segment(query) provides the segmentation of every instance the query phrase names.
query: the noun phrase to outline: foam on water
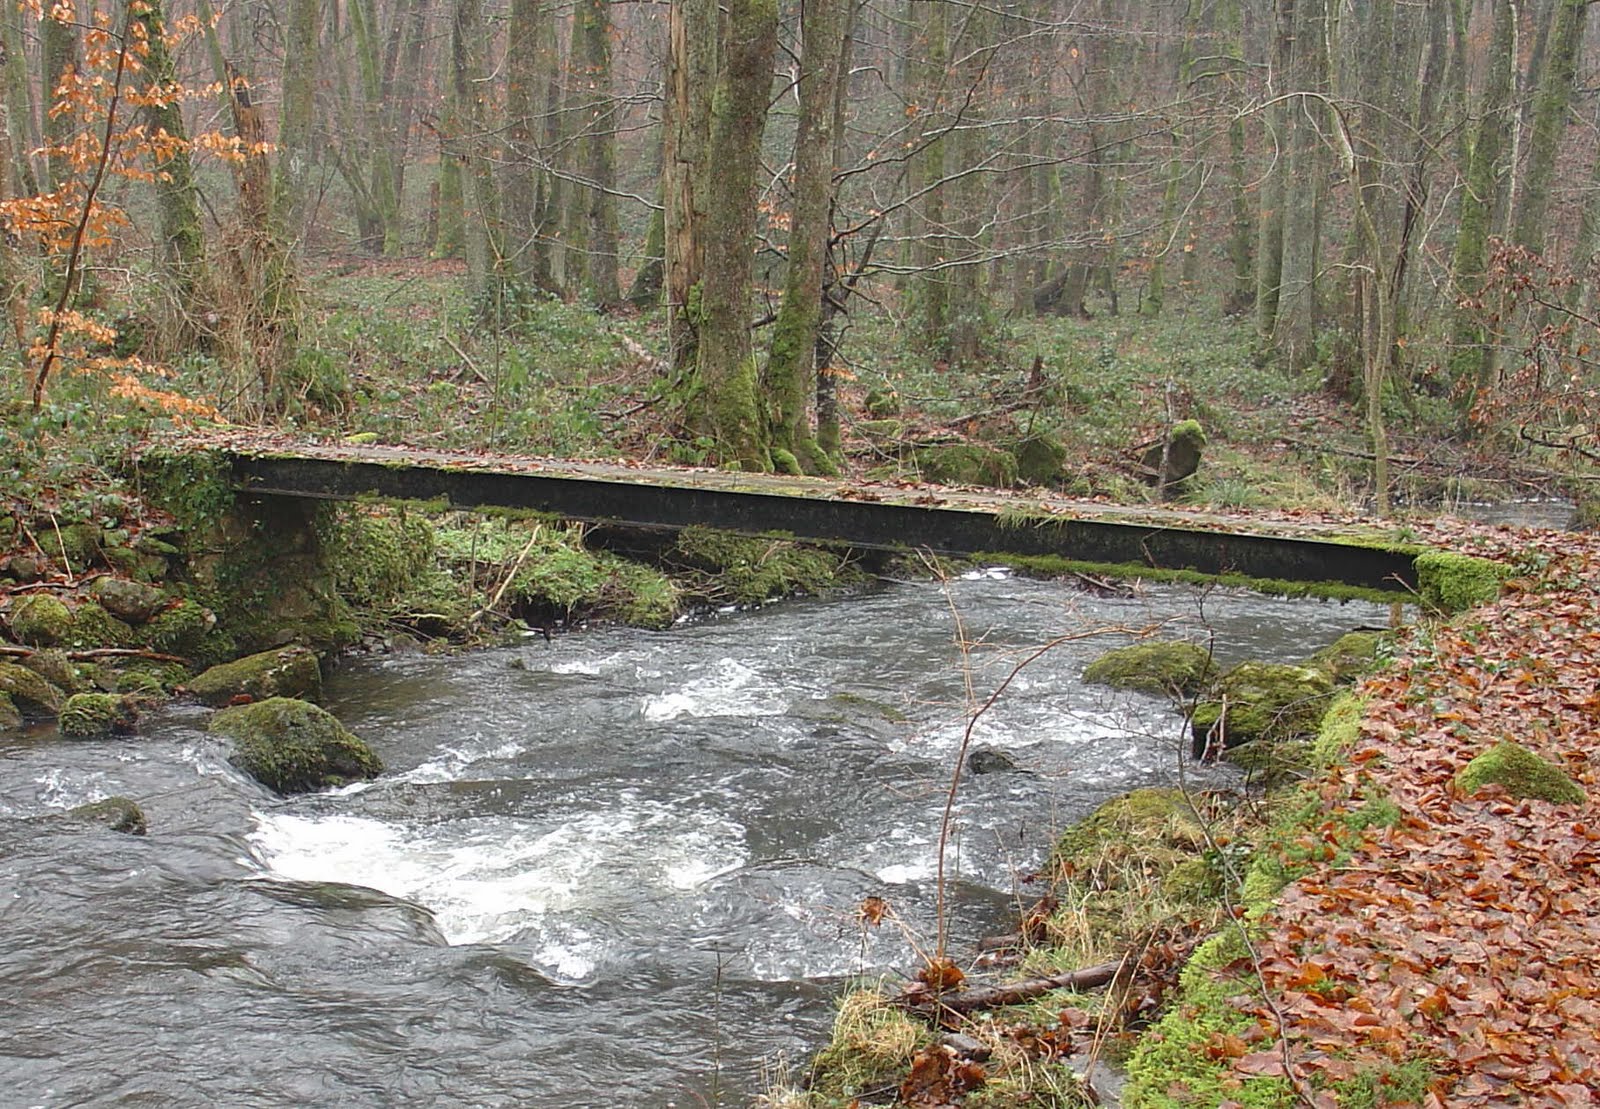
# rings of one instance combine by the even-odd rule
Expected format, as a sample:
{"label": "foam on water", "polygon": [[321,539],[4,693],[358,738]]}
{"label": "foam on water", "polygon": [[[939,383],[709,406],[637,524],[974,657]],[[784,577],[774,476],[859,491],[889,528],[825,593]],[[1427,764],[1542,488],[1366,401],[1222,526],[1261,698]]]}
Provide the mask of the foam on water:
{"label": "foam on water", "polygon": [[742,865],[746,858],[742,828],[711,817],[675,813],[656,803],[639,801],[623,793],[615,809],[586,813],[556,824],[501,817],[468,818],[416,826],[345,814],[257,813],[249,840],[257,864],[267,876],[294,881],[342,883],[370,887],[431,909],[442,934],[452,944],[503,942],[527,932],[540,951],[534,958],[565,978],[581,978],[594,970],[597,940],[577,923],[639,897],[688,890]]}
{"label": "foam on water", "polygon": [[788,702],[753,669],[735,659],[725,657],[716,662],[707,676],[689,681],[677,690],[645,697],[643,716],[650,721],[665,721],[685,717],[750,716],[771,716],[783,713],[788,708]]}
{"label": "foam on water", "polygon": [[[489,747],[475,747],[469,742],[459,746],[441,745],[438,755],[397,776],[396,780],[414,783],[437,783],[457,780],[466,776],[465,771],[476,763],[484,761],[508,761],[526,750],[520,743],[506,742]],[[482,740],[482,736],[474,736],[474,740]]]}
{"label": "foam on water", "polygon": [[40,787],[37,793],[38,801],[49,808],[66,809],[107,799],[111,795],[101,788],[107,779],[106,773],[98,771],[78,771],[56,768],[47,771],[35,779],[35,783]]}

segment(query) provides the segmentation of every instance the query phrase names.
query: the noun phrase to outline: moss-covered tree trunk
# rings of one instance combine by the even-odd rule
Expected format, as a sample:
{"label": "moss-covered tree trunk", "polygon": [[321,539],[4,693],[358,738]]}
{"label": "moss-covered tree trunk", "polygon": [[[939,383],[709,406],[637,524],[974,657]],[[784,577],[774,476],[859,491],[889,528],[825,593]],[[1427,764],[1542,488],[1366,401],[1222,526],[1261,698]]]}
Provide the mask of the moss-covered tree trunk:
{"label": "moss-covered tree trunk", "polygon": [[202,285],[205,247],[197,187],[179,99],[174,66],[167,46],[163,14],[158,0],[145,0],[145,7],[135,9],[134,17],[144,28],[148,52],[144,64],[153,88],[165,94],[149,98],[143,110],[148,133],[158,142],[153,159],[162,244],[161,263],[173,287],[179,334],[192,334],[192,321],[200,314],[195,295]]}
{"label": "moss-covered tree trunk", "polygon": [[705,258],[703,239],[709,187],[707,177],[712,92],[719,72],[718,8],[714,0],[673,0],[669,15],[669,53],[663,123],[664,259],[671,359],[675,376],[683,383],[692,379],[698,362],[699,332],[702,315],[701,288]]}
{"label": "moss-covered tree trunk", "polygon": [[616,209],[616,102],[612,94],[611,42],[613,31],[609,0],[582,0],[576,13],[581,45],[582,91],[585,98],[582,120],[583,166],[588,185],[583,212],[587,251],[587,273],[584,289],[587,299],[598,306],[613,305],[621,300],[618,271],[619,238]]}
{"label": "moss-covered tree trunk", "polygon": [[750,329],[756,207],[761,171],[761,145],[772,81],[772,65],[777,43],[777,0],[730,0],[727,6],[726,62],[713,94],[708,159],[715,172],[710,174],[704,233],[705,259],[701,292],[697,372],[691,399],[694,418],[712,432],[725,459],[755,470],[770,470],[771,462],[758,394],[759,387]]}
{"label": "moss-covered tree trunk", "polygon": [[509,267],[519,280],[535,288],[553,289],[544,247],[538,236],[538,208],[540,171],[538,141],[540,124],[538,106],[542,88],[539,45],[542,21],[547,17],[538,0],[511,0],[506,56],[507,163],[503,172],[503,218]]}
{"label": "moss-covered tree trunk", "polygon": [[662,195],[658,187],[657,200],[658,207],[651,213],[639,263],[627,293],[628,302],[640,308],[652,307],[659,302],[664,282],[665,213]]}
{"label": "moss-covered tree trunk", "polygon": [[465,241],[469,289],[478,313],[487,320],[498,324],[502,319],[503,239],[494,170],[496,154],[489,116],[484,58],[486,37],[482,0],[458,0],[451,34],[452,90],[464,131],[462,139],[465,210]]}
{"label": "moss-covered tree trunk", "polygon": [[1270,346],[1277,324],[1282,278],[1284,221],[1284,207],[1288,192],[1287,185],[1292,106],[1288,87],[1293,67],[1296,0],[1276,0],[1273,70],[1276,81],[1269,89],[1272,99],[1265,115],[1267,123],[1267,148],[1271,163],[1260,188],[1259,231],[1256,254],[1256,328],[1258,340],[1263,348]]}
{"label": "moss-covered tree trunk", "polygon": [[[44,104],[48,107],[57,104],[57,91],[64,76],[78,65],[78,49],[77,26],[73,23],[60,21],[47,15],[41,26],[41,60],[43,67]],[[47,161],[50,188],[59,189],[70,179],[74,171],[69,152],[65,148],[72,138],[76,125],[73,112],[58,113],[47,110],[45,114],[44,137],[48,146]]]}
{"label": "moss-covered tree trunk", "polygon": [[817,446],[807,419],[807,400],[811,391],[833,201],[839,90],[847,64],[845,46],[852,0],[811,0],[804,12],[801,78],[798,91],[800,110],[794,155],[794,202],[788,239],[788,265],[782,302],[774,328],[766,374],[774,463],[781,469],[801,468],[810,473],[833,473],[834,464]]}
{"label": "moss-covered tree trunk", "polygon": [[1294,371],[1304,367],[1314,358],[1319,306],[1319,243],[1322,196],[1327,167],[1324,142],[1327,108],[1317,94],[1327,93],[1327,9],[1325,0],[1297,0],[1295,7],[1295,31],[1293,77],[1294,93],[1313,94],[1296,96],[1290,112],[1289,186],[1284,195],[1282,254],[1276,322],[1272,330],[1274,349],[1283,367]]}
{"label": "moss-covered tree trunk", "polygon": [[[26,352],[27,288],[23,260],[11,236],[0,236],[0,303],[3,307],[8,328],[19,352]],[[0,204],[19,195],[14,182],[17,170],[13,124],[16,117],[11,108],[15,87],[8,81],[0,82]],[[9,69],[9,44],[4,37],[0,37],[0,71]]]}
{"label": "moss-covered tree trunk", "polygon": [[23,8],[13,5],[0,12],[0,42],[5,52],[3,75],[11,120],[12,152],[19,195],[34,195],[38,193],[38,176],[34,164],[34,153],[42,145],[38,120],[39,86],[30,79],[21,21]]}
{"label": "moss-covered tree trunk", "polygon": [[947,0],[933,0],[927,6],[911,63],[913,106],[919,121],[915,141],[922,145],[910,162],[909,182],[915,216],[909,225],[913,236],[908,253],[912,271],[908,292],[921,336],[937,356],[949,357],[949,271],[943,267],[948,249],[945,206],[948,141],[943,132],[948,126],[945,110],[949,48]]}
{"label": "moss-covered tree trunk", "polygon": [[[1451,360],[1452,377],[1458,383],[1482,384],[1480,375],[1488,357],[1487,338],[1482,307],[1476,303],[1482,292],[1487,262],[1490,225],[1495,207],[1507,135],[1514,47],[1516,6],[1512,0],[1495,0],[1493,29],[1489,48],[1487,77],[1478,107],[1478,121],[1460,204],[1452,274],[1458,306],[1455,311]],[[1470,410],[1476,398],[1469,389],[1458,389],[1464,413]]]}
{"label": "moss-covered tree trunk", "polygon": [[421,73],[426,41],[429,0],[409,0],[395,8],[384,52],[369,190],[372,198],[383,255],[393,257],[404,252],[407,222],[403,201],[411,128],[416,108],[415,82],[408,75]]}
{"label": "moss-covered tree trunk", "polygon": [[1568,111],[1576,80],[1577,64],[1583,40],[1587,9],[1592,0],[1560,0],[1549,34],[1532,117],[1527,168],[1519,210],[1516,214],[1514,240],[1520,246],[1537,252],[1543,250],[1551,186],[1561,139],[1566,130]]}
{"label": "moss-covered tree trunk", "polygon": [[271,208],[272,231],[280,243],[297,242],[305,233],[306,206],[316,158],[313,137],[316,86],[319,70],[319,33],[322,11],[319,0],[290,0],[285,29],[285,53],[281,81],[282,96]]}
{"label": "moss-covered tree trunk", "polygon": [[[1182,183],[1187,173],[1187,161],[1191,154],[1185,128],[1181,122],[1175,122],[1169,134],[1169,155],[1158,232],[1162,237],[1151,260],[1145,295],[1140,306],[1142,314],[1159,317],[1165,305],[1167,259],[1173,248],[1182,246],[1182,230],[1177,224]],[[1177,95],[1181,98],[1188,96],[1194,53],[1193,47],[1200,25],[1200,0],[1188,0],[1183,20],[1182,35],[1178,49],[1176,80]]]}

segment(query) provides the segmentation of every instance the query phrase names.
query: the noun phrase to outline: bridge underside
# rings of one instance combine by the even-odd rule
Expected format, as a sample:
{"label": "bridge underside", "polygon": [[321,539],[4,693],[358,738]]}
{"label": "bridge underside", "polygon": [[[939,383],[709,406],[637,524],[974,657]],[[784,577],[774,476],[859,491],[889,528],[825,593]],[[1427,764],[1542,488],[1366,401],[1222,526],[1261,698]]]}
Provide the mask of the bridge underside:
{"label": "bridge underside", "polygon": [[1166,521],[1156,513],[1077,506],[1071,514],[1021,517],[1015,507],[1037,502],[947,491],[893,491],[885,495],[842,487],[838,483],[741,475],[638,471],[602,464],[556,468],[529,464],[509,472],[461,458],[406,460],[397,454],[379,461],[334,457],[231,455],[235,487],[254,495],[346,500],[372,498],[449,502],[453,507],[533,510],[575,520],[628,528],[671,529],[701,526],[754,534],[778,532],[797,538],[881,550],[925,549],[940,554],[1051,555],[1080,562],[1125,564],[1306,583],[1330,582],[1388,592],[1406,592],[1417,586],[1411,555],[1405,551],[1310,536],[1284,536],[1210,529],[1176,512]]}

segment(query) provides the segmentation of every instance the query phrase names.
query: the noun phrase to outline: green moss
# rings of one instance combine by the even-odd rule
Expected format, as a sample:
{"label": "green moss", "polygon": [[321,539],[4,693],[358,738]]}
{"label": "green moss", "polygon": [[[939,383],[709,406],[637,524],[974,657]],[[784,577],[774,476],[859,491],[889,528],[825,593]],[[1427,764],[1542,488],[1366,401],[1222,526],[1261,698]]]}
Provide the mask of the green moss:
{"label": "green moss", "polygon": [[1434,1067],[1426,1059],[1410,1059],[1396,1063],[1385,1063],[1363,1067],[1352,1077],[1336,1084],[1332,1087],[1339,1109],[1379,1109],[1387,1105],[1422,1105],[1436,1076]]}
{"label": "green moss", "polygon": [[192,535],[198,535],[216,526],[235,504],[235,493],[231,485],[231,463],[222,451],[190,451],[175,453],[147,452],[139,459],[138,470],[139,483],[147,500],[175,516],[182,530]]}
{"label": "green moss", "polygon": [[799,460],[793,452],[782,448],[774,448],[771,453],[773,469],[776,473],[794,476],[802,476],[804,472]]}
{"label": "green moss", "polygon": [[273,697],[294,697],[315,700],[321,697],[321,671],[315,653],[303,647],[287,647],[256,654],[209,668],[186,683],[187,691],[207,704],[220,705],[240,696],[261,700]]}
{"label": "green moss", "polygon": [[1345,634],[1328,646],[1316,652],[1310,662],[1327,670],[1337,684],[1354,681],[1374,671],[1379,665],[1382,651],[1394,640],[1390,633],[1357,631]]}
{"label": "green moss", "polygon": [[907,426],[899,419],[886,418],[861,421],[854,426],[855,431],[869,440],[880,443],[892,443],[904,438]]}
{"label": "green moss", "polygon": [[132,646],[138,636],[128,624],[114,616],[101,605],[95,602],[87,602],[80,605],[74,614],[73,625],[69,640],[72,646],[85,649],[108,647],[116,648]]}
{"label": "green moss", "polygon": [[421,513],[402,510],[375,510],[366,506],[347,506],[332,520],[323,537],[323,553],[330,566],[339,595],[360,612],[382,612],[432,568],[436,553],[435,529]]}
{"label": "green moss", "polygon": [[1032,485],[1047,486],[1059,483],[1068,457],[1068,450],[1055,436],[1037,434],[1020,440],[1010,448],[1016,460],[1017,476],[1022,482]]}
{"label": "green moss", "polygon": [[1208,440],[1202,426],[1197,420],[1187,419],[1174,424],[1169,433],[1170,440],[1175,444],[1184,444],[1197,450],[1206,447]]}
{"label": "green moss", "polygon": [[1339,694],[1330,702],[1311,747],[1311,761],[1317,767],[1330,768],[1339,763],[1360,736],[1360,725],[1368,702],[1363,698],[1346,692]]}
{"label": "green moss", "polygon": [[134,835],[145,835],[147,831],[147,820],[141,807],[131,799],[118,796],[75,807],[67,812],[67,818],[78,821],[102,825],[116,832]]}
{"label": "green moss", "polygon": [[48,647],[67,643],[72,636],[73,618],[71,610],[59,599],[48,594],[38,593],[23,596],[13,601],[9,615],[9,623],[13,637],[22,643],[33,646]]}
{"label": "green moss", "polygon": [[28,656],[19,660],[19,664],[37,674],[68,694],[80,692],[85,689],[85,682],[65,652],[60,649],[41,649]]}
{"label": "green moss", "polygon": [[1513,575],[1512,568],[1501,563],[1471,556],[1438,551],[1430,551],[1417,555],[1415,562],[1420,596],[1426,604],[1445,614],[1457,613],[1489,603],[1498,598],[1503,582]]}
{"label": "green moss", "polygon": [[99,561],[103,538],[101,530],[96,524],[80,522],[58,527],[40,528],[37,537],[41,548],[51,560],[76,572],[81,572]]}
{"label": "green moss", "polygon": [[1255,1018],[1242,1011],[1235,999],[1258,991],[1253,973],[1240,964],[1246,953],[1237,925],[1200,945],[1181,975],[1178,999],[1160,1020],[1141,1037],[1127,1063],[1128,1081],[1121,1094],[1125,1109],[1208,1109],[1230,1101],[1248,1109],[1286,1109],[1298,1103],[1292,1086],[1283,1078],[1235,1077],[1229,1061],[1210,1049],[1217,1038],[1250,1034],[1258,1026]]}
{"label": "green moss", "polygon": [[234,741],[230,761],[250,775],[280,793],[303,792],[340,786],[356,780],[371,778],[381,772],[381,762],[368,745],[350,733],[334,716],[306,701],[277,697],[220,711],[213,718],[208,730]]}
{"label": "green moss", "polygon": [[1156,694],[1190,695],[1202,688],[1213,675],[1215,668],[1209,651],[1188,641],[1146,641],[1111,650],[1089,664],[1083,675],[1086,682]]}
{"label": "green moss", "polygon": [[711,575],[713,580],[696,583],[692,588],[707,599],[726,600],[738,604],[758,604],[781,597],[817,594],[855,578],[838,555],[817,547],[802,546],[785,537],[752,537],[694,526],[680,532],[669,559],[677,565]]}
{"label": "green moss", "polygon": [[[1053,555],[1019,555],[1007,552],[981,552],[973,556],[975,561],[1006,564],[1027,575],[1050,578],[1082,574],[1118,579],[1202,585],[1220,585],[1291,598],[1314,597],[1335,600],[1367,600],[1388,604],[1402,598],[1398,593],[1334,582],[1307,582],[1253,577],[1237,573],[1209,574],[1197,571],[1154,568],[1138,563],[1110,563],[1068,559]],[[1028,514],[1026,522],[1044,522],[1047,518]]]}
{"label": "green moss", "polygon": [[1540,800],[1556,804],[1582,804],[1587,798],[1583,789],[1557,766],[1518,744],[1506,740],[1472,759],[1457,775],[1456,785],[1463,793],[1471,795],[1490,785],[1502,786],[1512,797]]}
{"label": "green moss", "polygon": [[0,731],[18,728],[23,724],[23,717],[9,693],[0,692]]}
{"label": "green moss", "polygon": [[195,601],[186,599],[156,615],[141,632],[146,643],[156,651],[194,659],[200,654],[208,636],[216,626],[216,616]]}
{"label": "green moss", "polygon": [[840,1001],[829,1043],[813,1060],[810,1087],[813,1096],[842,1104],[878,1088],[896,1087],[905,1075],[917,1051],[930,1045],[933,1037],[925,1024],[914,1020],[877,990],[859,990],[846,994]]}
{"label": "green moss", "polygon": [[1202,751],[1210,744],[1231,747],[1259,740],[1277,742],[1314,737],[1332,692],[1332,681],[1325,672],[1317,669],[1280,664],[1244,662],[1227,672],[1218,682],[1210,697],[1196,706],[1192,719],[1195,750]]}
{"label": "green moss", "polygon": [[6,694],[18,709],[26,716],[55,716],[60,710],[63,699],[62,691],[42,677],[23,667],[9,662],[0,661],[0,693]]}
{"label": "green moss", "polygon": [[614,579],[621,596],[609,606],[616,617],[629,626],[664,630],[671,625],[679,613],[679,590],[671,580],[658,571],[642,565],[618,560],[614,570]]}
{"label": "green moss", "polygon": [[134,708],[124,697],[103,693],[81,693],[68,698],[60,713],[59,725],[62,735],[74,738],[99,738],[115,734],[131,734],[135,729],[137,714]]}
{"label": "green moss", "polygon": [[156,615],[168,603],[168,597],[163,591],[146,584],[103,575],[94,584],[93,591],[95,598],[106,611],[129,624],[143,624]]}
{"label": "green moss", "polygon": [[1007,488],[1016,486],[1018,477],[1017,459],[1010,451],[975,443],[955,443],[922,447],[915,452],[915,463],[924,481],[944,484],[977,485]]}

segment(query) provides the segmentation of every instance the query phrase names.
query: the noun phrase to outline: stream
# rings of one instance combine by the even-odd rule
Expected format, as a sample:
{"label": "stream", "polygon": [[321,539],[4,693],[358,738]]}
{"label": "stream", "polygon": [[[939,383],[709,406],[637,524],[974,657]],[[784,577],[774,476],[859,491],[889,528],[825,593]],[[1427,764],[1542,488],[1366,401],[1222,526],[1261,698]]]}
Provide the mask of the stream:
{"label": "stream", "polygon": [[[1171,625],[1163,634],[1212,635],[1219,661],[1300,659],[1357,625],[1385,625],[1388,608],[1149,585],[1129,598],[1104,598],[990,569],[952,583],[886,583],[863,595],[720,613],[657,633],[610,628],[453,657],[404,654],[348,659],[328,681],[326,705],[384,758],[382,778],[332,793],[281,799],[232,769],[195,706],[152,713],[137,739],[62,741],[52,729],[0,734],[0,1103],[11,1106],[515,1105],[573,1109],[747,1104],[779,1056],[798,1066],[826,1037],[835,996],[852,976],[902,973],[934,936],[935,842],[968,705],[952,610],[965,626],[973,692],[980,704],[1032,649],[1056,637],[1107,626]],[[1084,686],[1082,666],[1126,637],[1106,635],[1064,642],[1025,667],[974,728],[973,742],[1008,751],[1020,771],[962,777],[948,861],[953,952],[1008,925],[1055,833],[1113,794],[1156,783],[1231,784],[1231,771],[1188,764],[1180,718],[1160,699]],[[151,831],[139,838],[58,818],[64,809],[114,794],[140,801]],[[856,908],[868,895],[886,898],[895,921],[865,929]]]}

